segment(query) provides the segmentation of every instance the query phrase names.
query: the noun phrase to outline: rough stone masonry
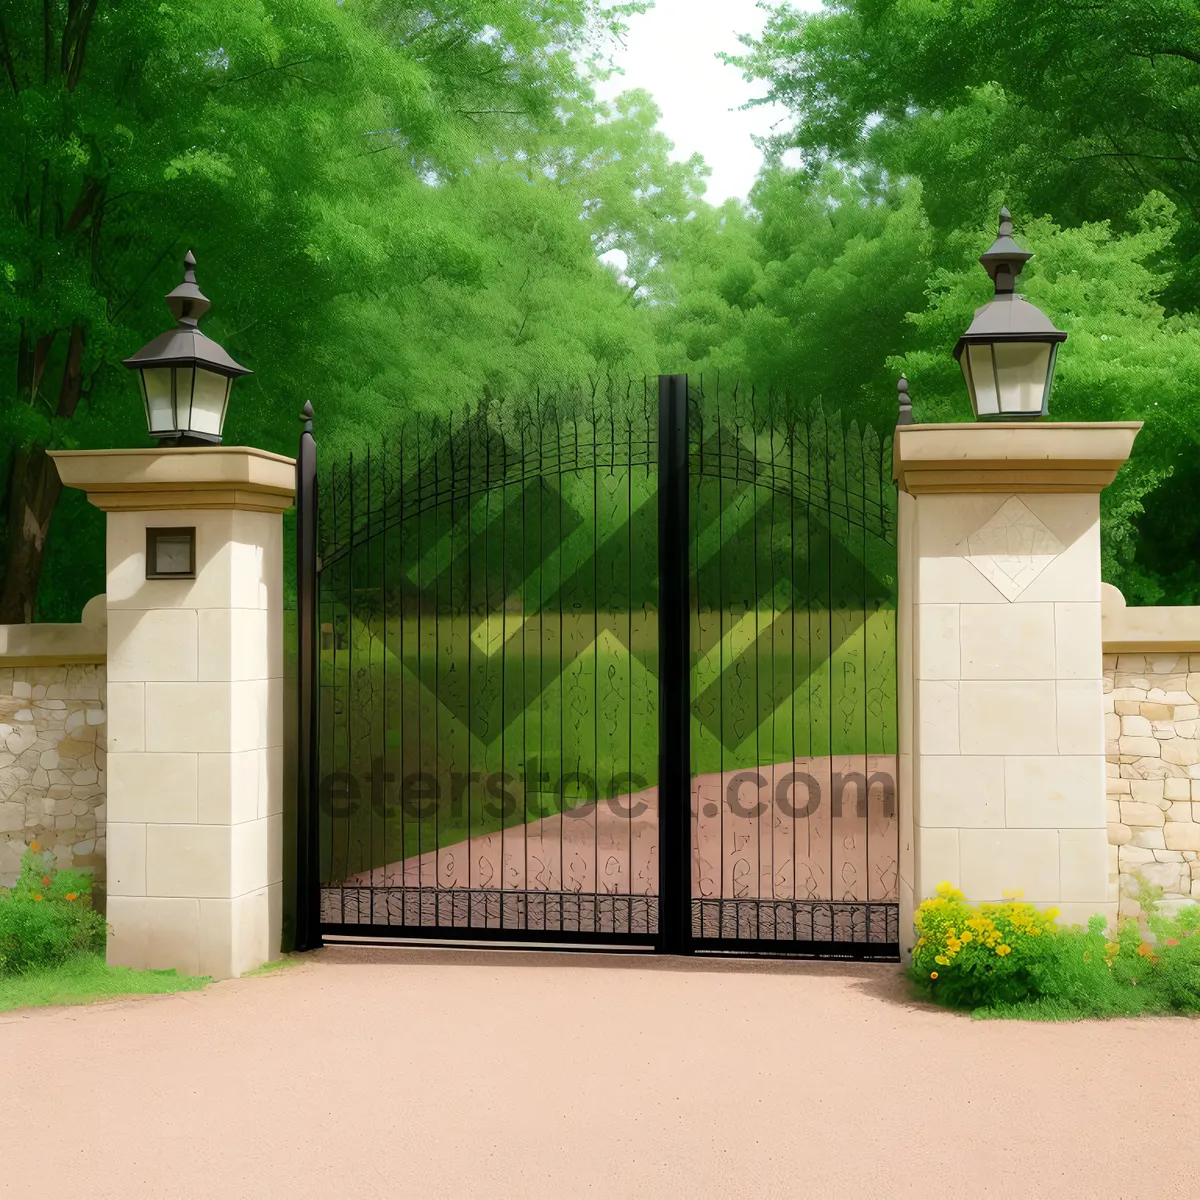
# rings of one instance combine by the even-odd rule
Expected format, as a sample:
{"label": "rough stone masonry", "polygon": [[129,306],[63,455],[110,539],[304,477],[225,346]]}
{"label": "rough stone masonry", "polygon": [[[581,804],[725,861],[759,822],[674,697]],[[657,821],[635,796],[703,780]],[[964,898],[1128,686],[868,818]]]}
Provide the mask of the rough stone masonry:
{"label": "rough stone masonry", "polygon": [[1121,915],[1137,916],[1141,912],[1131,893],[1137,889],[1137,875],[1165,890],[1164,911],[1172,911],[1191,899],[1200,897],[1200,655],[1165,653],[1161,655],[1125,654],[1104,656],[1107,787],[1110,852],[1110,890],[1119,894]]}
{"label": "rough stone masonry", "polygon": [[57,866],[91,870],[95,876],[97,907],[103,904],[105,852],[105,666],[88,664],[65,666],[0,667],[0,886],[12,886],[18,876],[22,852],[33,843],[53,852]]}

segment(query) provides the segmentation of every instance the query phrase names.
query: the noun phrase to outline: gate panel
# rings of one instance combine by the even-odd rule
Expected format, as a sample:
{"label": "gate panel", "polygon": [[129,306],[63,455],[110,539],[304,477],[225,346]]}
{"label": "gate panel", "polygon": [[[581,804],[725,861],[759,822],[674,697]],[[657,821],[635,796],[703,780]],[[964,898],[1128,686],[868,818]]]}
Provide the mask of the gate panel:
{"label": "gate panel", "polygon": [[325,932],[549,941],[653,942],[658,932],[658,693],[656,429],[653,403],[640,386],[637,393],[545,409],[479,411],[456,422],[413,424],[369,455],[331,471],[323,487],[319,529],[321,922]]}
{"label": "gate panel", "polygon": [[780,397],[715,397],[696,387],[691,396],[690,457],[693,591],[692,856],[692,932],[694,948],[889,958],[898,956],[896,753],[894,496],[887,473],[889,455],[871,430],[845,429],[822,414],[803,418]]}

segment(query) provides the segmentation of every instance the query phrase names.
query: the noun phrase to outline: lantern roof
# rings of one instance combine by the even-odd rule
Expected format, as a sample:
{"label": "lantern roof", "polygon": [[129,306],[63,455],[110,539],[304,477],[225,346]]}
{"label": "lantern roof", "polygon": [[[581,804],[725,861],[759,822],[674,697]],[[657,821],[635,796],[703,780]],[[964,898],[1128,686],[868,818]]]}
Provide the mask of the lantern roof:
{"label": "lantern roof", "polygon": [[123,360],[125,366],[136,369],[152,368],[156,366],[197,366],[231,378],[254,373],[239,364],[218,344],[197,329],[199,320],[210,307],[210,303],[200,290],[195,280],[195,259],[190,249],[185,258],[184,281],[167,295],[167,303],[177,322],[176,327],[154,338],[133,355]]}
{"label": "lantern roof", "polygon": [[1066,341],[1068,335],[1057,328],[1049,318],[1035,305],[1024,297],[1015,293],[1002,294],[975,310],[974,319],[955,347],[954,358],[959,359],[966,344],[973,342],[1012,341],[1024,340],[1058,342]]}

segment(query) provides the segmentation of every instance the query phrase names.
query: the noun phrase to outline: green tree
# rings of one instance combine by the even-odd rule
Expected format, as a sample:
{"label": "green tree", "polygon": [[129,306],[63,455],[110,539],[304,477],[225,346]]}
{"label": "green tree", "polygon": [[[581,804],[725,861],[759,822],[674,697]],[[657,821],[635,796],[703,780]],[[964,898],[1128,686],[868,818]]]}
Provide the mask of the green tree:
{"label": "green tree", "polygon": [[[646,324],[594,250],[632,212],[589,213],[597,195],[617,182],[603,168],[614,135],[624,137],[622,155],[638,157],[637,129],[609,121],[593,100],[581,61],[596,61],[625,16],[642,5],[588,0],[368,0],[338,6],[323,0],[204,0],[150,5],[119,0],[50,0],[7,7],[0,16],[0,178],[8,212],[0,228],[0,459],[5,517],[0,534],[0,622],[69,614],[103,584],[94,515],[78,496],[63,497],[47,448],[144,444],[144,419],[122,359],[164,327],[163,293],[176,284],[184,251],[196,251],[199,280],[215,303],[205,329],[256,373],[236,386],[226,439],[290,451],[301,400],[315,400],[326,445],[352,444],[407,407],[457,404],[483,392],[536,386],[546,375],[650,370],[655,352]],[[52,592],[38,587],[49,545]]]}
{"label": "green tree", "polygon": [[1051,212],[1068,225],[1108,218],[1121,226],[1148,191],[1157,189],[1177,203],[1182,227],[1171,254],[1189,268],[1176,279],[1171,304],[1194,308],[1200,296],[1200,270],[1190,263],[1200,245],[1200,11],[1192,0],[827,0],[824,13],[803,15],[785,3],[775,5],[761,39],[745,38],[746,52],[730,60],[769,84],[768,98],[791,107],[797,121],[774,142],[776,152],[795,146],[813,171],[831,159],[876,165],[894,174],[922,178],[930,220],[938,231],[957,228],[964,212],[979,213],[998,189],[1014,211]]}
{"label": "green tree", "polygon": [[[1200,403],[1193,382],[1200,373],[1200,317],[1188,314],[1167,318],[1158,297],[1165,280],[1152,267],[1168,249],[1177,226],[1172,203],[1155,192],[1133,213],[1134,231],[1121,233],[1104,221],[1064,229],[1045,217],[1021,228],[1020,242],[1035,253],[1020,277],[1020,290],[1070,336],[1058,358],[1052,400],[1055,418],[1068,421],[1143,420],[1134,456],[1102,496],[1103,577],[1121,588],[1131,603],[1155,604],[1172,588],[1195,586],[1195,557],[1183,555],[1174,566],[1184,574],[1166,578],[1137,559],[1137,525],[1147,498],[1195,455],[1200,438]],[[991,297],[991,283],[975,261],[979,245],[987,245],[991,230],[983,228],[958,232],[949,240],[960,256],[959,266],[935,270],[928,283],[928,305],[910,316],[919,345],[889,365],[908,374],[917,421],[959,421],[972,419],[958,366],[946,352],[969,323],[974,309]]]}
{"label": "green tree", "polygon": [[698,215],[685,226],[686,236],[663,271],[657,315],[664,364],[672,368],[714,372],[788,392],[800,400],[817,401],[885,428],[894,417],[895,378],[888,378],[887,359],[901,352],[912,335],[905,314],[923,304],[923,287],[930,268],[930,238],[919,185],[893,186],[829,166],[815,178],[777,166],[763,173],[755,186],[749,212],[734,202]]}
{"label": "green tree", "polygon": [[[1194,315],[1200,305],[1200,148],[1195,131],[1200,110],[1200,11],[1191,0],[973,0],[829,0],[819,15],[777,4],[760,39],[744,38],[745,51],[729,60],[768,84],[767,98],[790,106],[796,121],[770,143],[773,157],[799,153],[802,175],[815,179],[833,163],[856,174],[919,183],[930,234],[932,308],[913,325],[921,343],[910,358],[919,412],[966,415],[949,351],[988,286],[974,259],[993,237],[995,212],[1004,201],[1016,215],[1019,238],[1043,240],[1045,257],[1028,271],[1031,296],[1054,278],[1043,308],[1074,334],[1061,356],[1053,403],[1056,416],[1146,420],[1131,460],[1106,500],[1105,572],[1135,600],[1185,603],[1200,600],[1200,570],[1193,565],[1200,521],[1188,499],[1200,485],[1195,405],[1189,393]],[[1058,274],[1053,259],[1073,246],[1073,267]]]}

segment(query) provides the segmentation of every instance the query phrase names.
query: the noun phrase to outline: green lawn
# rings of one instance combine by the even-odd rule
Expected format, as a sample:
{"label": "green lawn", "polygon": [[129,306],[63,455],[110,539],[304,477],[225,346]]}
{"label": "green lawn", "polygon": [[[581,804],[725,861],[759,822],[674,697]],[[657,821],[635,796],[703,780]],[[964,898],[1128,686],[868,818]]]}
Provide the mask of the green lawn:
{"label": "green lawn", "polygon": [[25,974],[0,976],[0,1012],[26,1007],[85,1004],[125,996],[161,994],[201,990],[212,981],[211,977],[179,975],[174,970],[154,971],[108,966],[99,955],[82,954],[61,966]]}

